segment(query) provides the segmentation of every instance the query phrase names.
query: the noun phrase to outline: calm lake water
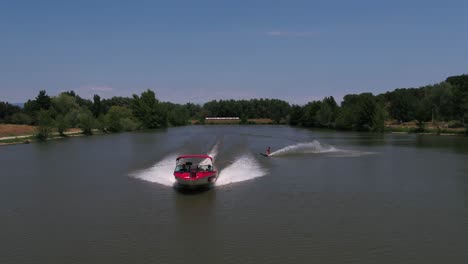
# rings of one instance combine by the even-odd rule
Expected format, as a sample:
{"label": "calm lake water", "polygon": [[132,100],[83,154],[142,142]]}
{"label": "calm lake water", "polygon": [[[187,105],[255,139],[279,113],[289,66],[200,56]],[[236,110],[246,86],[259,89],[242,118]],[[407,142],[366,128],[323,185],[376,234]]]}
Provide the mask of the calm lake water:
{"label": "calm lake water", "polygon": [[[464,137],[352,133],[309,130],[284,126],[191,126],[157,131],[74,138],[39,144],[0,147],[0,263],[268,263],[468,263],[468,138]],[[209,153],[215,156],[215,163],[220,171],[219,181],[214,188],[198,192],[182,192],[172,187],[172,172],[177,154]],[[267,159],[258,154],[271,145],[273,156]]]}

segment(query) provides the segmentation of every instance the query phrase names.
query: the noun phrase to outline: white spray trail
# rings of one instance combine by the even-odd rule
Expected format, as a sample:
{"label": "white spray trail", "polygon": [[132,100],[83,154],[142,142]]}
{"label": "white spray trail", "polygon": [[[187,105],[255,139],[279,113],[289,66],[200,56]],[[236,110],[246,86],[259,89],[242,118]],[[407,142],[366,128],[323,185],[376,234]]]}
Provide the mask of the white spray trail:
{"label": "white spray trail", "polygon": [[317,153],[321,153],[334,152],[339,151],[339,150],[332,146],[325,146],[321,145],[318,141],[314,140],[313,142],[304,143],[300,143],[293,145],[288,146],[278,150],[271,153],[270,156],[278,156],[290,154],[298,154]]}
{"label": "white spray trail", "polygon": [[167,156],[163,159],[151,167],[147,169],[133,173],[131,176],[139,179],[147,181],[156,183],[167,186],[173,186],[175,182],[174,177],[172,173],[174,169],[175,165],[175,161],[178,155],[174,154]]}
{"label": "white spray trail", "polygon": [[217,142],[208,153],[207,155],[211,156],[213,159],[218,155],[219,143]]}
{"label": "white spray trail", "polygon": [[326,154],[330,156],[339,157],[357,157],[365,155],[376,154],[372,152],[365,152],[353,150],[347,150],[335,148],[334,146],[322,145],[319,141],[315,140],[311,142],[300,143],[288,146],[278,150],[271,153],[270,156],[283,156],[297,154]]}
{"label": "white spray trail", "polygon": [[239,158],[233,163],[224,169],[220,172],[219,177],[216,183],[217,186],[238,182],[249,180],[259,177],[265,176],[267,173],[267,171],[261,167],[254,157],[250,154],[245,154]]}

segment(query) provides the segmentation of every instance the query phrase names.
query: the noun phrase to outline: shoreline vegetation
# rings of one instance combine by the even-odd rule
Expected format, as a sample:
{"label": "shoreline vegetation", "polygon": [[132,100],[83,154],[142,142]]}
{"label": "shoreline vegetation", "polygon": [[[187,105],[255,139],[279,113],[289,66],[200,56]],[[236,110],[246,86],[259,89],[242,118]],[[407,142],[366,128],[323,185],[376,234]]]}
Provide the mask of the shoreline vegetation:
{"label": "shoreline vegetation", "polygon": [[[326,97],[320,101],[312,101],[304,105],[295,105],[279,99],[214,100],[201,105],[192,103],[180,104],[159,101],[154,91],[150,90],[131,97],[113,97],[105,100],[95,94],[92,100],[82,98],[73,91],[63,92],[56,96],[49,96],[44,89],[33,99],[27,101],[22,108],[9,103],[0,101],[0,144],[25,143],[83,135],[102,134],[199,124],[283,124],[301,127],[341,130],[364,131],[376,133],[412,133],[446,135],[451,134],[457,135],[468,134],[468,75],[450,76],[442,82],[417,88],[399,88],[392,91],[376,95],[371,93],[351,94],[345,95],[339,106],[333,97]],[[205,120],[206,117],[238,117],[238,120]]]}
{"label": "shoreline vegetation", "polygon": [[[434,124],[428,123],[423,131],[418,131],[417,125],[414,123],[407,123],[409,124],[395,125],[386,124],[384,133],[405,134],[436,135],[445,136],[461,136],[465,135],[465,130],[461,128],[444,128],[439,124]],[[21,133],[13,134],[11,133],[5,136],[5,126],[23,126],[21,125],[4,125],[0,124],[0,146],[6,145],[23,144],[27,144],[42,141],[38,139],[36,133],[30,134],[25,134]],[[205,125],[276,125],[271,119],[254,120],[248,120],[247,124],[241,124],[241,122],[229,121],[217,121],[205,122]],[[51,140],[64,139],[73,137],[88,136],[80,129],[75,128],[64,132],[62,136],[59,132],[52,132],[46,140]],[[92,135],[102,135],[109,134],[93,128]],[[189,125],[202,125],[196,120],[191,120]],[[280,123],[280,125],[287,125],[287,123]],[[38,128],[30,126],[36,130]]]}

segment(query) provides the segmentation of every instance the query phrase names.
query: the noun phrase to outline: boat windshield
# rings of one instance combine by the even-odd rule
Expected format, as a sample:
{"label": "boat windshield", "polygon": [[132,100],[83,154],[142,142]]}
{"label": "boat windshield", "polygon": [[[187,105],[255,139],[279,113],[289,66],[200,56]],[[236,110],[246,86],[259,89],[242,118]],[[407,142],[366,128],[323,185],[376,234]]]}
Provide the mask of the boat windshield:
{"label": "boat windshield", "polygon": [[178,160],[177,161],[177,162],[175,170],[177,172],[184,172],[203,171],[212,171],[214,170],[213,165],[211,159],[207,158],[182,158]]}

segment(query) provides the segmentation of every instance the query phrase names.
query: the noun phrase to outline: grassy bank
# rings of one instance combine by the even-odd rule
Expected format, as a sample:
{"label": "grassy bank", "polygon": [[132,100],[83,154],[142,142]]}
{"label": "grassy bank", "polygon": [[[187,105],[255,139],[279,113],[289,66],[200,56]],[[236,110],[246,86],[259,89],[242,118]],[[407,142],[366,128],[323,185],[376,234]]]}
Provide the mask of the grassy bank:
{"label": "grassy bank", "polygon": [[[0,124],[0,145],[25,144],[27,144],[39,141],[36,136],[37,127],[33,126],[20,125],[4,124]],[[66,138],[80,136],[84,136],[82,130],[75,128],[73,128],[66,131],[63,136],[57,132],[53,132],[47,140],[63,139]],[[93,134],[104,134],[97,130],[93,130]]]}
{"label": "grassy bank", "polygon": [[425,134],[448,135],[462,135],[466,134],[466,129],[461,127],[453,128],[449,127],[447,123],[439,122],[431,123],[433,122],[426,122],[422,128],[418,126],[415,122],[408,122],[404,123],[398,124],[393,124],[387,123],[385,130],[386,132],[399,133],[410,133]]}

